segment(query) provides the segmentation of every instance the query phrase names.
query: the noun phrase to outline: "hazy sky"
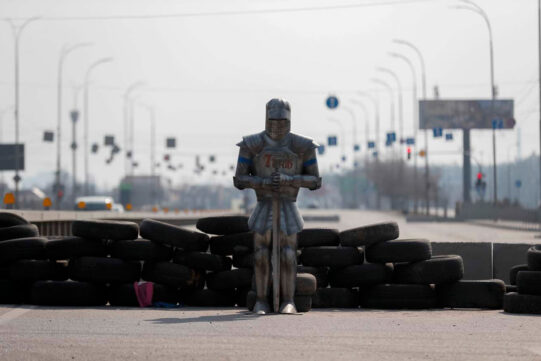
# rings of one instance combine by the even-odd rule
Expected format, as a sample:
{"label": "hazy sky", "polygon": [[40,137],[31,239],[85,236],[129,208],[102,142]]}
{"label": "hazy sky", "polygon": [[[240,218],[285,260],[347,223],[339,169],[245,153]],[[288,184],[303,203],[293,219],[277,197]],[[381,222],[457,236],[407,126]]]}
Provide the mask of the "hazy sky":
{"label": "hazy sky", "polygon": [[[209,154],[217,154],[217,163],[207,168],[223,171],[236,161],[239,137],[264,129],[264,104],[272,97],[286,97],[292,104],[292,130],[323,142],[332,133],[342,136],[342,131],[331,119],[339,120],[346,134],[346,152],[351,156],[352,122],[350,114],[342,108],[330,112],[323,103],[328,94],[335,93],[344,105],[354,110],[363,152],[365,121],[361,109],[350,100],[361,99],[355,91],[367,91],[379,97],[381,105],[381,132],[390,129],[388,93],[369,80],[377,75],[395,86],[391,78],[374,70],[378,66],[389,67],[397,72],[403,84],[405,135],[412,135],[412,78],[406,65],[388,55],[388,51],[400,51],[418,64],[413,52],[392,42],[392,38],[403,38],[415,43],[426,56],[428,96],[433,97],[433,86],[438,84],[441,98],[490,98],[488,35],[483,19],[475,13],[449,8],[458,1],[436,0],[279,1],[261,0],[207,1],[139,0],[0,0],[0,18],[43,17],[28,26],[21,36],[21,138],[27,148],[27,167],[22,180],[43,171],[55,172],[56,145],[42,142],[42,131],[57,129],[57,67],[60,51],[65,43],[92,42],[93,46],[76,50],[67,57],[64,69],[62,165],[71,172],[71,123],[67,112],[74,107],[73,87],[82,84],[87,67],[101,57],[114,57],[113,63],[102,65],[93,72],[90,90],[90,141],[102,143],[104,134],[114,134],[123,149],[123,93],[132,82],[143,81],[147,84],[133,93],[138,102],[154,106],[156,110],[158,157],[163,157],[165,137],[175,136],[179,147],[172,154],[173,163],[185,165],[181,171],[166,173],[176,183],[214,178],[193,175],[194,157],[200,153],[205,163]],[[491,19],[494,34],[495,76],[500,98],[515,98],[515,116],[521,131],[523,157],[539,150],[537,23],[537,0],[478,0]],[[9,24],[4,21],[0,23],[0,111],[14,103],[13,38]],[[135,105],[137,174],[148,174],[150,142],[148,110],[140,105]],[[104,164],[109,152],[102,147],[97,155],[91,155],[90,172],[100,185],[115,186],[124,172],[123,157],[119,156],[109,165]],[[461,163],[461,133],[455,130],[455,141],[430,140],[431,162]],[[491,163],[491,131],[472,131],[473,156],[482,163]],[[514,160],[517,155],[517,131],[503,131],[498,134],[498,157],[500,161]],[[12,142],[14,138],[13,114],[4,114],[0,131],[4,142]],[[321,170],[326,171],[338,161],[341,151],[339,146],[320,158]],[[370,112],[370,128],[374,131],[373,105],[364,100]],[[137,15],[178,15],[169,17],[120,18]],[[78,178],[83,179],[82,151],[79,155]],[[232,173],[214,177],[221,182],[230,182]],[[297,9],[298,10],[254,13],[250,10]],[[81,145],[82,127],[79,123],[78,134]]]}

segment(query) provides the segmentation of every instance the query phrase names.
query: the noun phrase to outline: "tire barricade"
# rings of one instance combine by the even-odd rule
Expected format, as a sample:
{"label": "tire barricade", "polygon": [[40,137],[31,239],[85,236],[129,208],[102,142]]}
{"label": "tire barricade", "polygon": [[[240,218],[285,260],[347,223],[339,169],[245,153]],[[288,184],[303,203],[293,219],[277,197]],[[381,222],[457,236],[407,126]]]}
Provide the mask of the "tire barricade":
{"label": "tire barricade", "polygon": [[[255,301],[253,273],[253,234],[248,230],[246,217],[210,217],[199,219],[196,231],[150,219],[143,220],[139,226],[132,222],[79,220],[72,223],[73,236],[55,237],[40,237],[27,221],[21,218],[5,217],[0,213],[0,248],[0,303],[58,306],[146,306],[169,307],[187,306],[206,307],[239,307],[251,309]],[[464,268],[462,257],[454,255],[433,256],[430,241],[422,239],[399,239],[399,227],[394,221],[355,228],[341,232],[335,229],[307,228],[298,234],[298,274],[295,301],[300,312],[307,312],[312,308],[419,309],[448,308],[471,308],[500,309],[505,306],[507,312],[524,311],[535,313],[541,310],[541,248],[532,247],[528,254],[528,267],[517,267],[512,277],[517,283],[518,292],[505,295],[506,285],[500,280],[463,281]],[[515,286],[508,285],[506,290],[513,291]]]}

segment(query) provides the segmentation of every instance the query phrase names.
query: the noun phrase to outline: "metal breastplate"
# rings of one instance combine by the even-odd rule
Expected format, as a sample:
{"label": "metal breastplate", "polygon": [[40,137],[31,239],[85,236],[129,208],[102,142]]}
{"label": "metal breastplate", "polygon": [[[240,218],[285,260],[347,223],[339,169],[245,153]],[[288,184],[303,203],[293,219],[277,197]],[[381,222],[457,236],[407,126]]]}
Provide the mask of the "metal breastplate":
{"label": "metal breastplate", "polygon": [[[270,178],[272,173],[276,171],[290,176],[299,175],[302,169],[302,159],[288,148],[287,144],[282,145],[278,143],[270,145],[268,141],[266,146],[256,155],[254,159],[255,172],[257,176],[265,178]],[[298,191],[298,187],[286,186],[280,186],[280,197],[285,200],[296,201]],[[272,198],[275,193],[269,185],[256,190],[258,202],[264,199]]]}

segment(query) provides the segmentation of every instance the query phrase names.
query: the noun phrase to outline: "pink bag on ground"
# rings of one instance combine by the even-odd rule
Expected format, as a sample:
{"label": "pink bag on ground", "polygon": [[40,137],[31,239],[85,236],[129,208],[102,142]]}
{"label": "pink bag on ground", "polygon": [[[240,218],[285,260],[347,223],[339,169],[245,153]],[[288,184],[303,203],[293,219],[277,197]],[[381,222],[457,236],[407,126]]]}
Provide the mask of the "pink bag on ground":
{"label": "pink bag on ground", "polygon": [[134,282],[134,288],[137,299],[140,307],[147,307],[152,305],[153,293],[153,282]]}

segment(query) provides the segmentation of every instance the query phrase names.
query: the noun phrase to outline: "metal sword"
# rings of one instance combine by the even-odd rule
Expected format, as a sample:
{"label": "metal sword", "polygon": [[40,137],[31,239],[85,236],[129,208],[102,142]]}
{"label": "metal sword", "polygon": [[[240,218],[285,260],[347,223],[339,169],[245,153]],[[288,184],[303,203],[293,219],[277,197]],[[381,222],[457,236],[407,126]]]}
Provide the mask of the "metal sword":
{"label": "metal sword", "polygon": [[[273,222],[272,227],[272,245],[273,249],[272,254],[272,265],[273,287],[273,306],[275,314],[279,311],[280,293],[280,196],[279,189],[276,189],[273,195],[272,202],[272,218]],[[278,169],[275,170],[278,172]]]}

